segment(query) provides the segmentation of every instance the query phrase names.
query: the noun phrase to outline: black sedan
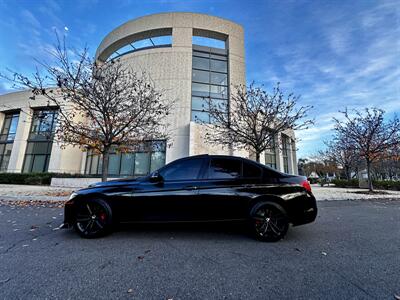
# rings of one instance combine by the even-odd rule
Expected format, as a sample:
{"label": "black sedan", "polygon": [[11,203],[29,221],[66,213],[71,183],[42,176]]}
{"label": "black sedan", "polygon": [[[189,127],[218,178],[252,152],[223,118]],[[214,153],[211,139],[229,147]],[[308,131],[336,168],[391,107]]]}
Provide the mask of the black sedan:
{"label": "black sedan", "polygon": [[285,174],[250,160],[238,157],[214,155],[201,155],[179,159],[168,164],[146,177],[134,179],[124,179],[98,183],[73,193],[65,206],[64,228],[73,227],[82,237],[89,238],[102,236],[112,231],[113,225],[118,223],[139,222],[189,222],[212,221],[245,221],[254,237],[263,241],[277,241],[284,237],[290,224],[297,225],[313,222],[317,214],[316,200],[305,177]]}

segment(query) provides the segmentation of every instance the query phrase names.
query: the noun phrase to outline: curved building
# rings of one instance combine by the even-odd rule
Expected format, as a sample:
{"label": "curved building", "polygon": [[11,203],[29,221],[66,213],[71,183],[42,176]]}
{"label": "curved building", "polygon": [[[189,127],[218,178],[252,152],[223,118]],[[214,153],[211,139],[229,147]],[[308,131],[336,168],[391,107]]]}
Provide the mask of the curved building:
{"label": "curved building", "polygon": [[[202,136],[203,132],[197,120],[209,120],[204,98],[208,98],[229,103],[231,87],[246,84],[245,73],[244,33],[242,26],[231,21],[203,14],[187,13],[163,13],[143,17],[127,22],[113,30],[103,39],[96,52],[96,60],[101,64],[117,58],[124,64],[138,73],[145,72],[154,82],[157,89],[163,91],[163,96],[174,101],[174,110],[167,121],[170,127],[171,140],[167,142],[158,140],[151,142],[151,147],[146,147],[136,153],[114,153],[110,158],[110,176],[137,176],[146,174],[164,164],[181,157],[204,153],[249,156],[248,152],[236,151],[206,145]],[[0,122],[2,138],[0,142],[0,169],[15,172],[45,171],[74,173],[99,174],[101,159],[96,155],[71,147],[63,149],[49,139],[41,138],[41,130],[52,132],[53,125],[42,125],[41,121],[54,119],[56,109],[49,111],[43,108],[41,100],[29,104],[29,92],[18,92],[0,96]],[[275,145],[262,157],[265,163],[280,170],[292,173],[297,173],[293,133],[276,138],[277,144],[283,142],[284,147],[280,150]],[[18,113],[25,107],[30,113]]]}

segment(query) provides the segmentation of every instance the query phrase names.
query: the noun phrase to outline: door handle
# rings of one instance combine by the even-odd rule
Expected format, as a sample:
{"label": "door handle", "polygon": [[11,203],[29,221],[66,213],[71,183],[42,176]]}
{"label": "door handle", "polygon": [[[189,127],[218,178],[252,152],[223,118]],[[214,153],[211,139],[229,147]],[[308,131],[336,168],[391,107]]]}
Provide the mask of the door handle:
{"label": "door handle", "polygon": [[195,186],[187,186],[183,188],[186,190],[195,190],[198,188]]}

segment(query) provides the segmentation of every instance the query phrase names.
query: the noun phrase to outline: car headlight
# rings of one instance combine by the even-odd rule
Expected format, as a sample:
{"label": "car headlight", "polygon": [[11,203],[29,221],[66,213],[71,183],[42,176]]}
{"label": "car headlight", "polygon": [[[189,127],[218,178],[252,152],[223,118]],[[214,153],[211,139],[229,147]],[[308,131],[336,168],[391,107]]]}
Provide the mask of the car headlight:
{"label": "car headlight", "polygon": [[74,192],[70,195],[69,200],[71,200],[77,196],[78,194]]}

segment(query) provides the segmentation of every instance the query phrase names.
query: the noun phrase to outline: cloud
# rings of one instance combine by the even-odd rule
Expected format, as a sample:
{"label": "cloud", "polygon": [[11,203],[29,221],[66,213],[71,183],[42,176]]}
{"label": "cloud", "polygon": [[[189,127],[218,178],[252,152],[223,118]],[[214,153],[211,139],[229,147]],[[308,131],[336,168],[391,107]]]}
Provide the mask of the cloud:
{"label": "cloud", "polygon": [[3,94],[14,91],[16,89],[12,86],[14,85],[10,82],[2,80],[1,82],[0,80],[0,95]]}
{"label": "cloud", "polygon": [[298,40],[293,41],[271,49],[271,53],[263,66],[257,65],[257,69],[266,71],[258,71],[252,74],[266,82],[272,78],[289,83],[290,90],[302,95],[299,105],[314,105],[314,110],[310,113],[317,121],[314,128],[295,133],[301,140],[299,144],[299,156],[308,154],[324,147],[323,140],[329,138],[333,127],[332,116],[340,117],[339,110],[350,109],[362,109],[366,107],[377,107],[382,108],[389,113],[400,112],[400,29],[394,3],[386,1],[385,3],[359,7],[352,5],[321,6],[316,11],[312,34],[313,39],[309,39],[307,35]]}
{"label": "cloud", "polygon": [[21,12],[21,16],[24,21],[29,25],[36,28],[40,28],[41,26],[41,25],[37,18],[28,10],[24,10]]}

